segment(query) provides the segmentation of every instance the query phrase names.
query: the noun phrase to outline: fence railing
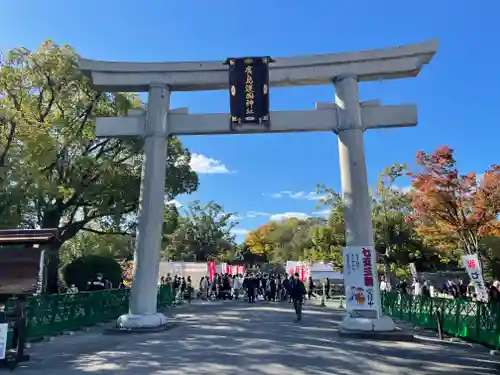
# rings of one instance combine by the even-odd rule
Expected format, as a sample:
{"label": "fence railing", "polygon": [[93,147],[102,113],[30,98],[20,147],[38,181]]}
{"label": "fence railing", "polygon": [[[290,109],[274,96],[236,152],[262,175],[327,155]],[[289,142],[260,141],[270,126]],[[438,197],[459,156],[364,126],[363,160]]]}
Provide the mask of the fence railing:
{"label": "fence railing", "polygon": [[[26,299],[26,340],[31,341],[58,334],[65,331],[74,331],[116,319],[121,315],[128,312],[130,291],[116,289],[100,291],[88,292],[82,292],[75,294],[62,294],[31,296]],[[158,290],[158,307],[168,307],[175,303],[176,290],[169,285],[161,285]],[[15,298],[6,301],[5,310],[8,316],[14,316],[17,302]],[[12,329],[8,336],[8,347],[12,347]]]}
{"label": "fence railing", "polygon": [[456,299],[436,298],[413,296],[391,292],[382,294],[382,305],[384,313],[390,316],[424,327],[436,330],[438,326],[437,317],[439,312],[441,316],[442,330],[446,334],[484,345],[496,349],[500,347],[500,304],[493,302],[487,304],[467,299]]}

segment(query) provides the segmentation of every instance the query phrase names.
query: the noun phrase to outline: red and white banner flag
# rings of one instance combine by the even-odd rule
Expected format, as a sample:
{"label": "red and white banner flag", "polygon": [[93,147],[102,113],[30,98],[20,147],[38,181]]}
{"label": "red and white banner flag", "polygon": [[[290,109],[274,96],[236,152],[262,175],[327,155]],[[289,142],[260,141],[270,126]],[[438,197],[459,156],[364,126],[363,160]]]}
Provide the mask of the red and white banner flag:
{"label": "red and white banner flag", "polygon": [[213,280],[216,272],[215,262],[208,262],[209,277],[211,281]]}

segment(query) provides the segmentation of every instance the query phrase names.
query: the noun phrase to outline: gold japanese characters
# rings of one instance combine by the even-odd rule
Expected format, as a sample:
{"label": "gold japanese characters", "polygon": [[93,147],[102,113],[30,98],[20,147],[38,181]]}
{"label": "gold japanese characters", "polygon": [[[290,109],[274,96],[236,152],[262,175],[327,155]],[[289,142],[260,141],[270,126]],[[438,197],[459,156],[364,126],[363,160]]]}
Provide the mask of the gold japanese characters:
{"label": "gold japanese characters", "polygon": [[229,67],[230,106],[231,112],[230,119],[231,125],[242,126],[246,124],[255,124],[269,126],[269,64],[273,61],[268,57],[248,58],[229,58],[226,62]]}

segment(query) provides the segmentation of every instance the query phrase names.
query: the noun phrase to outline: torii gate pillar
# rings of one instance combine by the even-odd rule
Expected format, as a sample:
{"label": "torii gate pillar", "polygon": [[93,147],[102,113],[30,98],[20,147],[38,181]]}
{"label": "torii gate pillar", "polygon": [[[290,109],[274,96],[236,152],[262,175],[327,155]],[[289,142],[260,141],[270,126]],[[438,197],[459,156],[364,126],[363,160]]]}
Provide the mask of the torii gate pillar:
{"label": "torii gate pillar", "polygon": [[[334,78],[335,90],[335,103],[339,111],[339,124],[337,129],[340,167],[342,197],[344,205],[344,217],[346,241],[346,246],[372,246],[374,242],[374,236],[372,220],[371,199],[369,192],[364,146],[364,131],[359,100],[357,76],[345,75]],[[378,319],[370,319],[359,317],[353,317],[348,313],[339,328],[351,331],[394,331],[396,327],[392,319],[382,314],[380,290],[379,285],[374,285],[373,289],[375,302],[379,308],[377,312]],[[377,277],[374,283],[378,283]]]}
{"label": "torii gate pillar", "polygon": [[117,322],[119,327],[130,328],[161,327],[167,323],[167,318],[161,313],[157,311],[157,302],[156,293],[158,286],[158,280],[162,234],[164,219],[165,180],[168,139],[168,116],[170,97],[170,91],[166,84],[159,83],[152,83],[149,90],[145,128],[143,133],[144,141],[144,156],[139,203],[139,225],[137,233],[134,258],[135,262],[135,273],[130,298],[129,309],[130,313],[120,316]]}

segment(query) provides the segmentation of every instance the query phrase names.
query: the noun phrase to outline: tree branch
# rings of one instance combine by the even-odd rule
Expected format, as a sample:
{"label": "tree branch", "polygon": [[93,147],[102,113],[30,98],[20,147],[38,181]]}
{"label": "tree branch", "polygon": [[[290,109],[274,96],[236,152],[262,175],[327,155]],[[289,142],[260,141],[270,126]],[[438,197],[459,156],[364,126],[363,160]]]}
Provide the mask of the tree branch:
{"label": "tree branch", "polygon": [[136,233],[132,234],[127,232],[117,231],[102,231],[90,228],[84,227],[81,230],[88,232],[89,232],[102,235],[127,235],[133,237],[137,236],[134,234]]}

